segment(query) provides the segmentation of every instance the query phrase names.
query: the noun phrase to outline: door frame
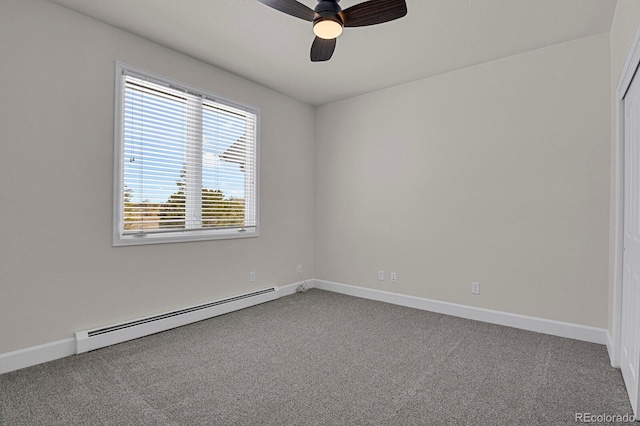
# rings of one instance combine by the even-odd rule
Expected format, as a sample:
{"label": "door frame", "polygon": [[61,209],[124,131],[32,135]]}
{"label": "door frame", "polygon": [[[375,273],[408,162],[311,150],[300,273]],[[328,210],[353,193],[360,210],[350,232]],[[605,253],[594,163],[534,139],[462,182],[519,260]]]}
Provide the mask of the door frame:
{"label": "door frame", "polygon": [[625,64],[616,89],[616,134],[615,157],[615,232],[614,255],[613,289],[612,335],[608,347],[612,367],[620,367],[621,331],[622,299],[623,258],[624,246],[624,161],[625,157],[624,146],[625,131],[624,133],[625,119],[624,98],[640,65],[640,24],[634,36]]}

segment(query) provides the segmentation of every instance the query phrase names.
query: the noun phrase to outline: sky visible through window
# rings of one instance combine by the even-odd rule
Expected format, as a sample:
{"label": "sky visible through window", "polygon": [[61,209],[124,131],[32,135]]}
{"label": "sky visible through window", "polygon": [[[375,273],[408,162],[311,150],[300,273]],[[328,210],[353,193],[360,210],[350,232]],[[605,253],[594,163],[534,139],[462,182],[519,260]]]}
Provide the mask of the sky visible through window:
{"label": "sky visible through window", "polygon": [[[125,117],[124,136],[125,140],[124,165],[124,185],[132,203],[165,203],[178,189],[178,183],[184,180],[184,172],[188,149],[187,145],[188,113],[186,100],[178,95],[174,96],[160,91],[156,92],[147,88],[127,86],[125,90]],[[229,159],[228,153],[230,148],[245,135],[246,117],[205,104],[202,115],[202,184],[204,188],[221,190],[226,198],[245,198],[244,188],[245,182],[244,172],[241,167],[243,160],[239,158]]]}

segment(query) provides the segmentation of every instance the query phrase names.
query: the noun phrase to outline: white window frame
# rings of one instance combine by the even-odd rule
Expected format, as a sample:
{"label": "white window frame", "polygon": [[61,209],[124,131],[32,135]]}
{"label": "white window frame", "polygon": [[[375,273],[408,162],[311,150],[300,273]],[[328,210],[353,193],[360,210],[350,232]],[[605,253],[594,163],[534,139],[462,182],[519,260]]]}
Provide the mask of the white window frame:
{"label": "white window frame", "polygon": [[[257,108],[237,103],[190,85],[163,77],[153,73],[116,61],[115,120],[114,145],[113,238],[113,246],[123,246],[226,239],[259,237],[259,146],[260,114]],[[174,88],[178,88],[187,92],[196,93],[209,100],[255,114],[256,119],[255,140],[255,169],[254,185],[248,189],[254,192],[255,205],[246,205],[246,209],[253,209],[255,217],[255,226],[240,230],[236,229],[213,229],[183,230],[170,229],[165,232],[141,233],[132,234],[124,232],[124,214],[123,210],[124,194],[124,84],[126,75],[132,75],[156,83]],[[188,210],[198,203],[187,202],[185,206]],[[195,212],[196,217],[201,213]],[[188,215],[185,220],[189,220]]]}

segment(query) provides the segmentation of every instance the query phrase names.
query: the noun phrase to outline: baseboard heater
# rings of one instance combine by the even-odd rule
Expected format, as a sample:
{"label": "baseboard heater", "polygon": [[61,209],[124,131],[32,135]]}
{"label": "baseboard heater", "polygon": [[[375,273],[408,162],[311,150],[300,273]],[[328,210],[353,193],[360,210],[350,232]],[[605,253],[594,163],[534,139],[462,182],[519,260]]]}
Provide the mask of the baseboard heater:
{"label": "baseboard heater", "polygon": [[76,332],[76,353],[78,354],[134,339],[210,318],[266,302],[274,300],[279,298],[279,288],[275,286],[266,289],[201,304],[160,314],[145,317],[130,321],[118,323],[103,327]]}

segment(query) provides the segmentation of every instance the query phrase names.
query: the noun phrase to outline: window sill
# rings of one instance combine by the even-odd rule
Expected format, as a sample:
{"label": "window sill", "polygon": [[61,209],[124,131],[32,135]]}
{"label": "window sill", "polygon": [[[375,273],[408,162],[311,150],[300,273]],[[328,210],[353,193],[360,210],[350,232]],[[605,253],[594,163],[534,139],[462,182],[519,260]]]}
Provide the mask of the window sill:
{"label": "window sill", "polygon": [[113,247],[122,246],[145,245],[157,244],[190,242],[214,240],[224,240],[259,237],[259,232],[256,230],[252,231],[220,232],[212,232],[208,231],[202,232],[177,232],[169,234],[161,234],[127,235],[123,236],[119,235],[114,235],[113,242]]}

